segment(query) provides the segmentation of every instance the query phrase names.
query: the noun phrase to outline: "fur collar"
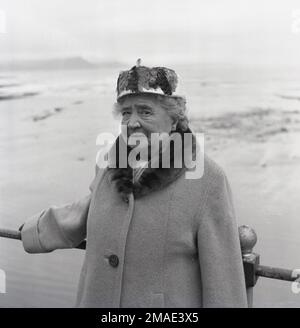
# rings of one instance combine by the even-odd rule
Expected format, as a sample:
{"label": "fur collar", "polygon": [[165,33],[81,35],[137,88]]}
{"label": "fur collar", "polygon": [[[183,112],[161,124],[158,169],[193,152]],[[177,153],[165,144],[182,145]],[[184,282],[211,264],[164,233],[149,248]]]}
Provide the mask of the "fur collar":
{"label": "fur collar", "polygon": [[[171,147],[170,158],[170,168],[153,168],[149,167],[144,170],[139,179],[139,180],[133,183],[133,169],[129,166],[126,168],[119,168],[119,144],[122,138],[119,136],[116,140],[114,149],[116,150],[116,168],[108,168],[110,179],[111,182],[121,195],[121,196],[125,196],[133,192],[134,198],[139,198],[149,193],[163,188],[170,184],[183,174],[186,169],[183,158],[184,152],[184,146],[181,154],[182,158],[183,168],[178,168],[174,167],[174,152]],[[194,135],[192,135],[193,140],[192,145],[192,155],[194,159],[196,145],[196,139]],[[175,132],[179,132],[183,138],[184,132],[177,130]],[[190,129],[185,133],[192,133]],[[129,153],[130,149],[128,146],[127,150]]]}

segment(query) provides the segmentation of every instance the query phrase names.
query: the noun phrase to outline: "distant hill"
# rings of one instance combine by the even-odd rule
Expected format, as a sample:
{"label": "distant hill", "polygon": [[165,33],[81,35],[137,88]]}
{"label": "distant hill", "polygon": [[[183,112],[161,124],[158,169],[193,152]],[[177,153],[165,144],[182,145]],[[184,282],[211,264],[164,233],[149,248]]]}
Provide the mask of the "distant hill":
{"label": "distant hill", "polygon": [[78,69],[88,69],[108,67],[113,67],[120,66],[120,63],[114,62],[108,62],[92,63],[86,60],[81,57],[70,57],[66,58],[43,60],[22,60],[6,62],[0,62],[0,71],[25,70],[57,70]]}

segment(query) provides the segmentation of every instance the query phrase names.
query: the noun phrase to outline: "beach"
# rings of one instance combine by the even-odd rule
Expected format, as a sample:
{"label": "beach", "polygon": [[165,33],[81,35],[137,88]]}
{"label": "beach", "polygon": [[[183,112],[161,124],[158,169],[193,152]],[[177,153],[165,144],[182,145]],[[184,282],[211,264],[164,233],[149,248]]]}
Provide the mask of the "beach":
{"label": "beach", "polygon": [[[182,80],[181,92],[186,95],[193,131],[205,133],[205,152],[222,166],[228,177],[232,188],[238,225],[247,224],[254,228],[258,236],[258,242],[253,251],[260,254],[261,264],[292,269],[300,267],[299,247],[300,215],[300,76],[296,70],[255,67],[244,68],[224,65],[175,66]],[[34,214],[52,205],[60,205],[80,199],[89,193],[89,185],[94,176],[97,150],[96,140],[99,133],[110,132],[118,135],[118,120],[112,116],[112,107],[115,100],[116,77],[120,71],[116,67],[98,69],[9,72],[0,72],[0,228],[15,229]],[[82,250],[59,250],[45,254],[26,254],[20,241],[0,238],[0,269],[5,270],[7,282],[7,294],[0,294],[0,307],[71,307],[75,304],[76,290],[84,255]],[[300,307],[300,294],[293,293],[289,282],[260,278],[254,290],[254,307]]]}

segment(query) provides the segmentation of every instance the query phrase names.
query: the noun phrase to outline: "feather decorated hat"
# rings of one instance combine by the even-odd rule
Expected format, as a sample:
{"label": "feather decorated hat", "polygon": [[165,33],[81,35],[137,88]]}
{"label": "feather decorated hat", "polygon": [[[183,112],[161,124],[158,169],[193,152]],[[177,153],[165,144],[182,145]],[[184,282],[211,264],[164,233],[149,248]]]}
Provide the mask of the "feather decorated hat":
{"label": "feather decorated hat", "polygon": [[118,100],[126,95],[135,94],[143,94],[147,93],[158,94],[166,96],[171,96],[181,97],[175,93],[178,82],[178,78],[174,70],[164,67],[154,67],[150,68],[145,66],[141,66],[141,59],[138,59],[136,65],[129,70],[120,72],[117,82],[117,100]]}

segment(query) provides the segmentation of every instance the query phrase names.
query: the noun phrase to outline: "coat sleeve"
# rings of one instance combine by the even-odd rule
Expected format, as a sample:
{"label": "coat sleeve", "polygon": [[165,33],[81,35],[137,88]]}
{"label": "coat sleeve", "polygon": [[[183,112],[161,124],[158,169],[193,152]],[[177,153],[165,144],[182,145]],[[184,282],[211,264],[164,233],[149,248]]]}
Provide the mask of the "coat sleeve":
{"label": "coat sleeve", "polygon": [[60,206],[52,206],[34,215],[25,222],[21,227],[21,237],[24,249],[29,253],[43,253],[50,252],[56,249],[71,248],[78,246],[86,237],[86,224],[91,198],[91,194],[95,186],[98,171],[96,167],[96,175],[90,186],[90,194],[78,201]]}
{"label": "coat sleeve", "polygon": [[247,298],[241,251],[237,226],[232,198],[231,190],[226,176],[221,169],[218,173],[210,182],[204,205],[198,214],[199,221],[197,237],[198,249],[202,286],[202,298],[203,307],[247,307]]}

